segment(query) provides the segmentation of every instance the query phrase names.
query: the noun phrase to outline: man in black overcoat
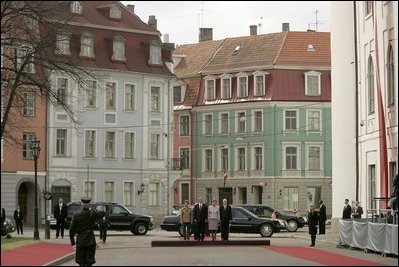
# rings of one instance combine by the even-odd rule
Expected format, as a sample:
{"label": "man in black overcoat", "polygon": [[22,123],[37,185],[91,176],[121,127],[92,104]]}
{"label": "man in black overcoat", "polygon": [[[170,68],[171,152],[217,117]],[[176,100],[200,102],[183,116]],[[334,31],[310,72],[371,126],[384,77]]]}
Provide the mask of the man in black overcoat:
{"label": "man in black overcoat", "polygon": [[345,205],[343,211],[342,219],[351,219],[352,208],[351,207],[349,204],[349,200],[347,199],[345,199]]}
{"label": "man in black overcoat", "polygon": [[[96,241],[95,242],[94,228],[96,223],[104,214],[104,212],[90,209],[90,198],[82,198],[82,210],[74,214],[70,227],[69,231],[70,235],[70,241],[72,246],[76,245],[76,249],[75,260],[80,266],[90,266],[95,263]],[[75,235],[77,235],[77,238],[75,242]]]}
{"label": "man in black overcoat", "polygon": [[193,220],[196,226],[196,236],[198,239],[198,241],[204,241],[206,225],[208,217],[208,207],[204,202],[203,204],[203,199],[204,198],[200,197],[198,199],[198,203],[194,205],[193,214]]}
{"label": "man in black overcoat", "polygon": [[309,209],[310,207],[308,214],[308,224],[309,234],[311,237],[311,242],[310,246],[313,247],[315,246],[316,237],[317,231],[317,227],[319,220],[318,212],[315,210],[315,206],[312,204],[310,204]]}
{"label": "man in black overcoat", "polygon": [[61,236],[63,239],[64,235],[65,221],[67,218],[68,213],[67,210],[67,205],[63,203],[63,199],[61,198],[59,198],[59,203],[55,205],[54,212],[54,217],[56,220],[56,238],[58,238],[61,231]]}
{"label": "man in black overcoat", "polygon": [[229,203],[225,197],[222,201],[222,206],[221,204],[219,208],[220,218],[221,236],[222,240],[226,240],[227,241],[229,237],[230,225],[230,223],[232,219],[232,213],[231,206],[227,204]]}
{"label": "man in black overcoat", "polygon": [[325,234],[325,224],[327,219],[326,214],[326,207],[322,200],[320,200],[319,213],[319,233],[320,235]]}

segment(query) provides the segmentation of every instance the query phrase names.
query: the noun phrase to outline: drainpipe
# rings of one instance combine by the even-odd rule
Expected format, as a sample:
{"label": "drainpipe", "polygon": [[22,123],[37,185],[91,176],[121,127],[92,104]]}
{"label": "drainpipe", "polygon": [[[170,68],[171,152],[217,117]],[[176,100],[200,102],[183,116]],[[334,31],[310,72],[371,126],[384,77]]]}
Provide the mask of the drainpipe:
{"label": "drainpipe", "polygon": [[358,84],[358,61],[357,40],[357,22],[356,5],[356,1],[353,1],[354,21],[354,37],[355,59],[355,63],[354,61],[355,67],[355,131],[356,135],[355,139],[356,161],[356,190],[355,197],[356,201],[359,201],[359,132],[358,134],[359,128],[359,117]]}
{"label": "drainpipe", "polygon": [[170,213],[170,109],[171,105],[170,100],[170,82],[171,78],[169,76],[168,78],[168,85],[167,89],[168,97],[167,96],[168,101],[167,106],[168,104],[167,113],[167,215],[171,214]]}

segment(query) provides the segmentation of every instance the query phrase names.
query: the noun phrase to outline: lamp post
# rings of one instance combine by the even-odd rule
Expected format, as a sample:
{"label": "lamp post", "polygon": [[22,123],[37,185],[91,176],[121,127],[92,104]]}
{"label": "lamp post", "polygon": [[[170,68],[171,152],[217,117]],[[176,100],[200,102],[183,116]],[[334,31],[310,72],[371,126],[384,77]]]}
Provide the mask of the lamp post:
{"label": "lamp post", "polygon": [[36,138],[32,141],[31,142],[31,146],[32,156],[34,157],[35,177],[35,199],[34,218],[34,240],[38,240],[40,239],[39,235],[38,224],[38,206],[37,187],[38,187],[37,182],[37,160],[39,156],[40,150],[40,141],[35,137]]}

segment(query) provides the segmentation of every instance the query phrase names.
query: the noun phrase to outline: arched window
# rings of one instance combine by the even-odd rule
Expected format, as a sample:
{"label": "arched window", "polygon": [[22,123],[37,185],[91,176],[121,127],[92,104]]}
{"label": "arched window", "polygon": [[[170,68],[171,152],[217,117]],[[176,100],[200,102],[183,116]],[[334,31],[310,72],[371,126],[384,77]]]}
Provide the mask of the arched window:
{"label": "arched window", "polygon": [[387,68],[387,85],[388,101],[388,106],[394,106],[395,98],[394,93],[395,83],[394,60],[392,45],[389,45],[388,48]]}
{"label": "arched window", "polygon": [[81,14],[82,12],[82,7],[79,1],[73,1],[71,6],[72,12],[73,13],[77,14]]}
{"label": "arched window", "polygon": [[367,84],[368,88],[368,113],[370,114],[374,114],[375,110],[375,99],[374,72],[374,68],[372,58],[373,57],[369,56],[368,65],[368,77],[367,75],[368,80]]}

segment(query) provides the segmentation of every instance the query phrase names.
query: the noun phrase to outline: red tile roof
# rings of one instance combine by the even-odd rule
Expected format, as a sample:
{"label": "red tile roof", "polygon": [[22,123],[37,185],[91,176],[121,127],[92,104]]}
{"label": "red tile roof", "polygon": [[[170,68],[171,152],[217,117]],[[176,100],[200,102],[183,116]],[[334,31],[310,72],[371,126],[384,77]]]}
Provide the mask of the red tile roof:
{"label": "red tile roof", "polygon": [[[277,57],[274,62],[275,65],[298,66],[308,66],[331,67],[331,57],[330,34],[329,32],[288,32],[283,45]],[[308,45],[311,45],[315,51],[308,51]]]}

